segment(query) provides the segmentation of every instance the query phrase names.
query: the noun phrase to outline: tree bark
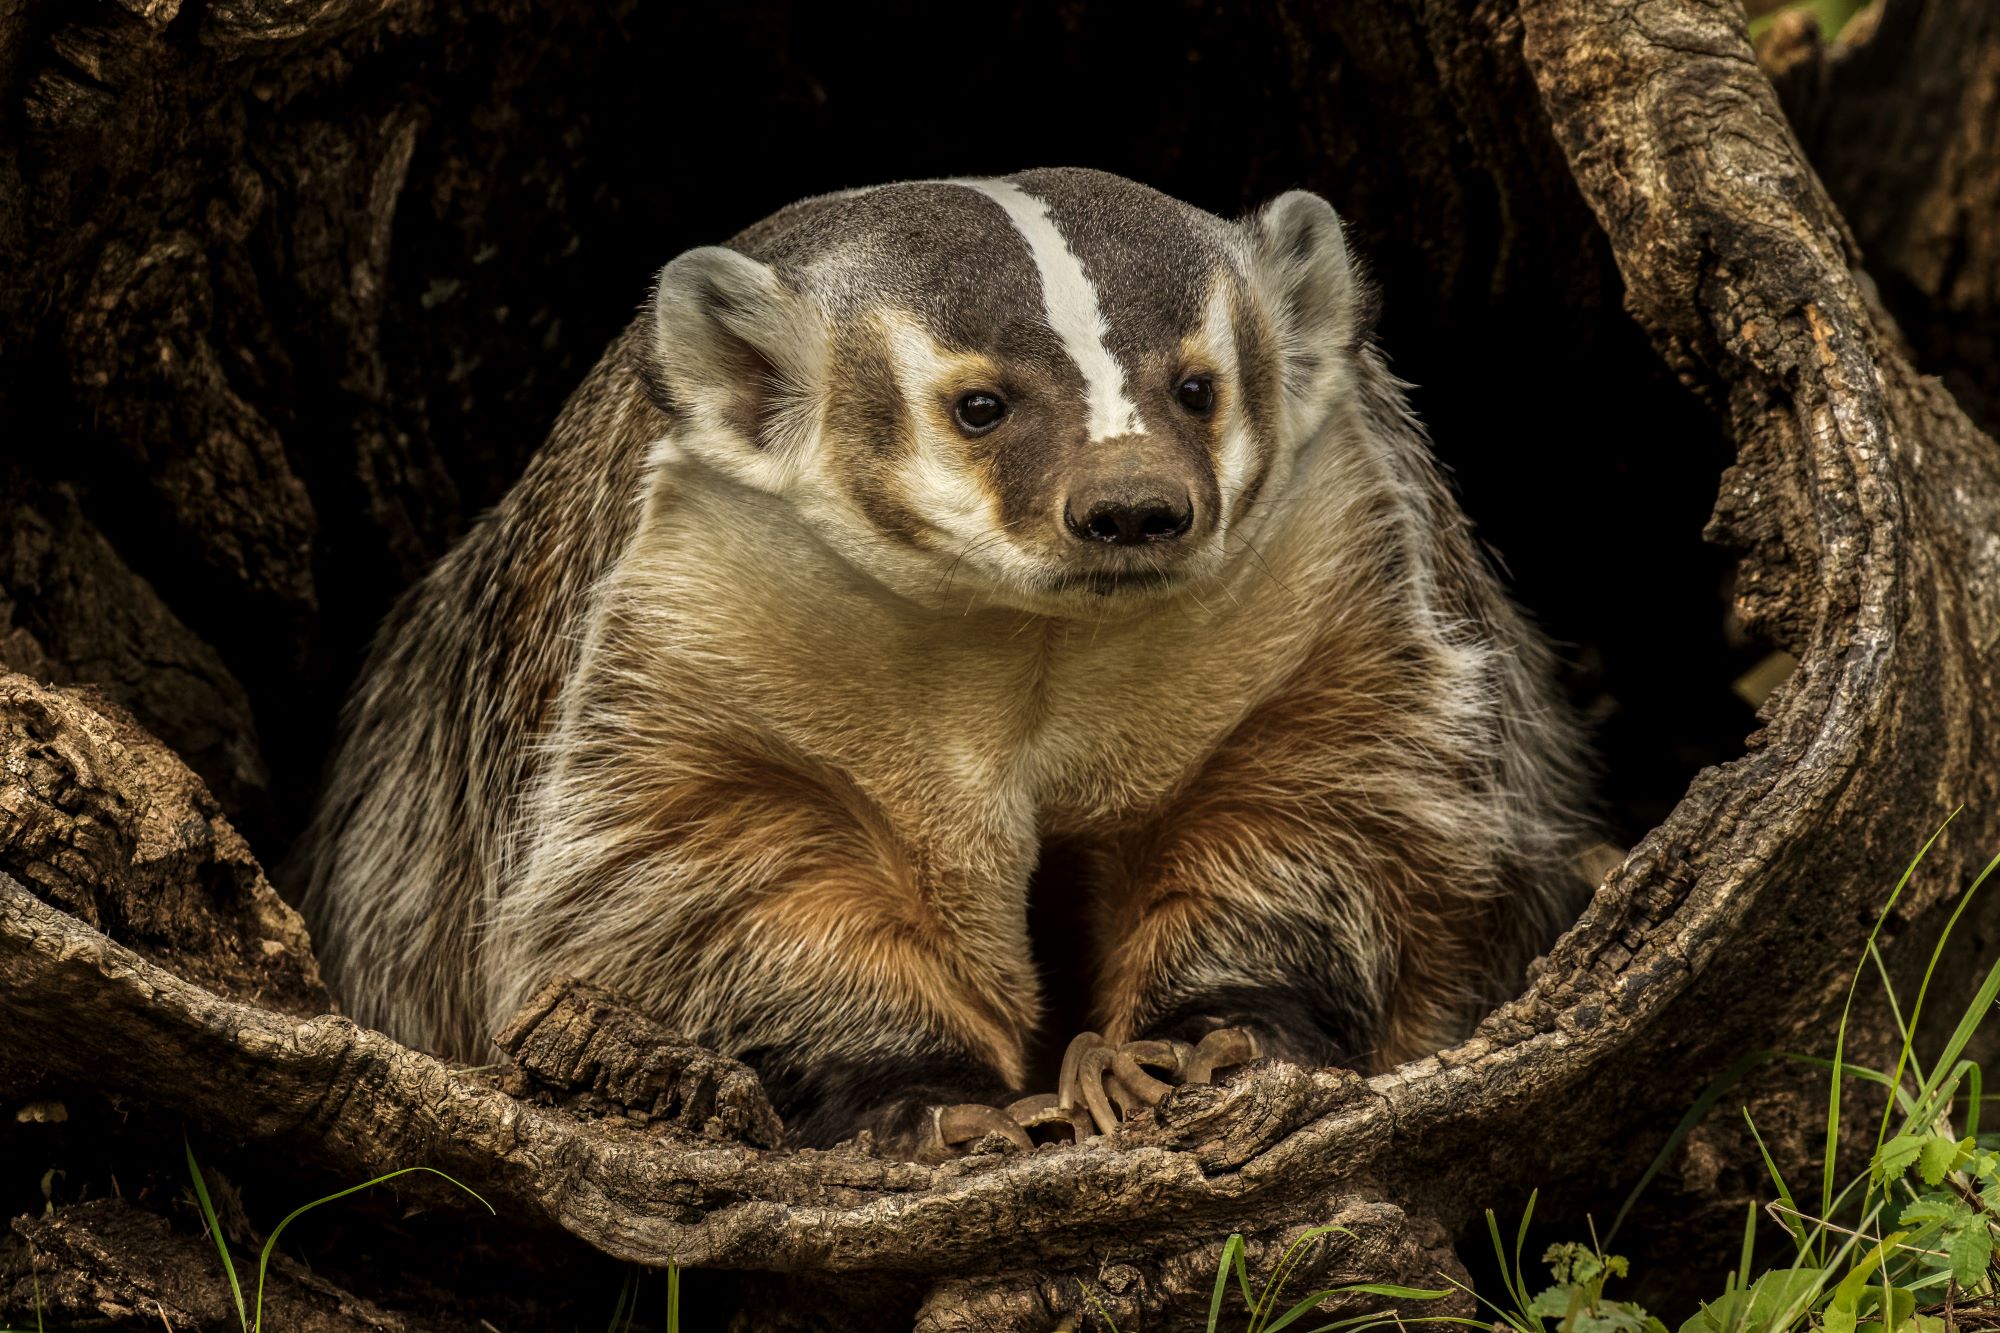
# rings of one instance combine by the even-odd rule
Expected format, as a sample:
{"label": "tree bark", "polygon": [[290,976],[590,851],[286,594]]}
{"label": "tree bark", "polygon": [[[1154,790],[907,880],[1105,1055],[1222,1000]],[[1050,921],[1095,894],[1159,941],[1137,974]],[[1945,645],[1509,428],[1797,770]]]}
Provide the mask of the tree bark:
{"label": "tree bark", "polygon": [[1857,240],[1870,274],[1910,340],[1918,367],[1939,375],[1962,406],[1989,434],[2000,427],[2000,13],[1991,6],[1931,3],[1927,0],[1886,0],[1847,28],[1829,48],[1814,29],[1794,22],[1773,33],[1764,57],[1800,139]]}
{"label": "tree bark", "polygon": [[[1083,7],[1060,33],[1005,7],[954,17],[1053,76],[1128,38],[1140,53],[1100,96],[1135,98],[1157,156],[1103,160],[1218,207],[1299,179],[1323,187],[1353,219],[1388,294],[1383,339],[1433,385],[1423,404],[1473,513],[1513,556],[1527,600],[1592,654],[1571,684],[1604,697],[1609,815],[1641,837],[1521,994],[1458,1047],[1376,1078],[1263,1064],[1221,1087],[1183,1089],[1114,1140],[921,1167],[852,1151],[790,1152],[747,1070],[675,1042],[588,987],[551,988],[506,1034],[504,1074],[454,1068],[327,1014],[307,944],[215,800],[277,848],[298,816],[332,703],[378,610],[514,472],[553,405],[644,282],[575,297],[643,252],[620,210],[708,227],[720,206],[649,178],[608,144],[609,126],[646,100],[619,82],[681,50],[712,57],[687,79],[703,95],[754,65],[771,126],[822,144],[884,112],[835,76],[870,56],[801,12],[706,18],[335,2],[312,9],[131,0],[80,16],[35,3],[0,12],[0,71],[15,117],[0,167],[0,411],[75,447],[27,450],[1,478],[16,538],[0,556],[0,653],[38,677],[99,681],[112,699],[0,679],[0,1095],[10,1105],[98,1094],[351,1180],[418,1164],[452,1172],[525,1236],[564,1236],[618,1260],[781,1275],[743,1284],[740,1326],[1043,1329],[1101,1303],[1122,1329],[1198,1327],[1224,1236],[1244,1231],[1257,1267],[1308,1225],[1336,1223],[1315,1275],[1432,1286],[1464,1273],[1451,1247],[1486,1204],[1506,1208],[1538,1186],[1555,1215],[1575,1218],[1645,1164],[1692,1090],[1748,1049],[1818,1045],[1869,925],[1902,866],[1954,806],[1966,807],[1899,901],[1898,930],[1952,896],[2000,839],[1993,744],[2000,719],[2000,453],[1923,365],[1936,327],[1991,317],[1992,214],[1978,215],[2000,41],[1975,0],[1924,5],[1912,39],[1895,4],[1849,61],[1936,62],[1938,34],[1956,34],[1941,83],[1873,77],[1882,110],[1775,91],[1725,0],[1404,0],[1181,15],[1160,34]],[[1878,210],[1846,117],[1911,135],[1920,209]],[[1711,679],[1776,646],[1799,664],[1749,721],[1673,678]],[[859,146],[836,159],[857,178],[985,167],[924,157],[964,143],[960,125],[892,160]],[[1249,52],[1188,99],[1160,71],[1217,58],[1228,39]],[[1023,114],[1018,151],[1045,150],[1075,107]],[[1693,738],[1676,768],[1635,713],[1656,710]],[[739,220],[810,187],[757,177]],[[1682,1187],[1713,1202],[1729,1188],[1689,1164]],[[618,235],[613,259],[576,258],[598,227]],[[1631,626],[1611,597],[1621,589],[1658,613]],[[227,1322],[191,1297],[175,1306],[194,1327]],[[1725,644],[1717,592],[1727,577],[1738,640]],[[412,1185],[411,1199],[461,1208],[450,1187]],[[1817,175],[1782,106],[1827,167]]]}

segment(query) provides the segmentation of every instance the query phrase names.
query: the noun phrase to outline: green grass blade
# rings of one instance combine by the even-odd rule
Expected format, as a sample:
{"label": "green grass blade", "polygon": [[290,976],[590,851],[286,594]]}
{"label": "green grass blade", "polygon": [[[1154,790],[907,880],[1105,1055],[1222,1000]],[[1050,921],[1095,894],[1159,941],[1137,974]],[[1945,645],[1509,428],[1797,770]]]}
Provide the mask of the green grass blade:
{"label": "green grass blade", "polygon": [[1323,1237],[1332,1234],[1354,1235],[1350,1229],[1336,1225],[1324,1225],[1304,1231],[1289,1244],[1275,1267],[1264,1291],[1253,1310],[1248,1333],[1268,1333],[1267,1326],[1262,1323],[1276,1307],[1280,1294],[1311,1245]]}
{"label": "green grass blade", "polygon": [[[1309,1313],[1324,1300],[1340,1295],[1365,1294],[1407,1299],[1429,1300],[1442,1298],[1450,1294],[1447,1290],[1431,1290],[1376,1283],[1357,1283],[1331,1287],[1314,1292],[1297,1303],[1283,1316],[1265,1327],[1261,1333],[1278,1333]],[[1365,1322],[1383,1318],[1378,1314],[1351,1316],[1352,1322]]]}
{"label": "green grass blade", "polygon": [[1754,1201],[1746,1207],[1746,1218],[1741,1245],[1738,1270],[1734,1276],[1735,1290],[1745,1294],[1733,1307],[1727,1333],[1738,1333],[1747,1314],[1749,1305],[1750,1271],[1752,1265],[1758,1208]]}
{"label": "green grass blade", "polygon": [[[1996,961],[1988,973],[1975,997],[1956,1026],[1937,1063],[1938,1070],[1956,1073],[1960,1067],[1959,1059],[1975,1032],[1986,1019],[2000,996],[2000,961]],[[1927,1121],[1939,1109],[1932,1100],[1936,1089],[1927,1089],[1918,1109],[1918,1115]],[[1947,1076],[1941,1073],[1940,1082]]]}
{"label": "green grass blade", "polygon": [[[1839,1135],[1841,1079],[1846,1033],[1862,971],[1866,964],[1865,956],[1856,965],[1845,1000],[1837,1032],[1829,1094],[1829,1107],[1822,1165],[1822,1197],[1821,1218],[1831,1218],[1835,1188]],[[1960,806],[1951,813],[1907,866],[1876,920],[1868,937],[1868,946],[1873,946],[1907,884],[1928,853],[1964,806]]]}
{"label": "green grass blade", "polygon": [[[1960,898],[1934,946],[1911,1011],[1909,1028],[1913,1030],[1919,1023],[1930,985],[1944,950],[1959,920],[1995,868],[2000,866],[2000,855],[1996,855],[1983,869]],[[1957,1056],[1957,1051],[1949,1051],[1936,1062],[1931,1077],[1926,1078],[1919,1067],[1917,1071],[1919,1086],[1928,1091],[1942,1072],[1950,1069]],[[1906,1030],[1895,1074],[1895,1084],[1900,1085],[1904,1067],[1911,1063],[1911,1044]],[[1878,1150],[1889,1134],[1892,1107],[1885,1107],[1877,1141]]]}
{"label": "green grass blade", "polygon": [[1867,948],[1868,959],[1873,963],[1875,971],[1883,986],[1883,993],[1899,1038],[1905,1049],[1909,1048],[1911,1037],[1911,1029],[1902,1014],[1895,992],[1893,982],[1886,969],[1886,965],[1878,946],[1872,943]]}
{"label": "green grass blade", "polygon": [[1510,1267],[1508,1253],[1494,1211],[1490,1208],[1485,1211],[1487,1227],[1506,1294],[1516,1309],[1511,1313],[1491,1301],[1480,1300],[1509,1321],[1526,1328],[1528,1299],[1523,1286],[1518,1285],[1516,1272]]}
{"label": "green grass blade", "polygon": [[[667,1333],[679,1333],[679,1324],[680,1284],[681,1272],[678,1264],[669,1264],[667,1270],[668,1305],[667,1310]],[[1111,1333],[1117,1333],[1115,1325],[1111,1325]]]}
{"label": "green grass blade", "polygon": [[1692,1131],[1702,1122],[1725,1093],[1757,1066],[1779,1056],[1779,1051],[1757,1050],[1740,1057],[1707,1085],[1686,1112],[1625,1198],[1604,1238],[1605,1245],[1612,1244],[1640,1197],[1678,1150]]}
{"label": "green grass blade", "polygon": [[1513,1258],[1516,1285],[1521,1295],[1521,1310],[1524,1317],[1530,1317],[1527,1282],[1525,1278],[1522,1256],[1532,1218],[1538,1199],[1538,1189],[1532,1190],[1517,1230]]}
{"label": "green grass blade", "polygon": [[607,1333],[620,1333],[620,1320],[624,1318],[629,1329],[630,1319],[627,1311],[634,1298],[637,1270],[635,1266],[628,1266],[621,1284],[616,1302],[608,1324]]}
{"label": "green grass blade", "polygon": [[1966,1081],[1968,1093],[1968,1102],[1962,1125],[1962,1136],[1975,1138],[1979,1132],[1980,1111],[1984,1100],[1982,1067],[1975,1061],[1967,1061]]}
{"label": "green grass blade", "polygon": [[[1794,1212],[1798,1212],[1794,1198],[1766,1146],[1747,1107],[1742,1108],[1744,1118],[1769,1176],[1777,1192],[1779,1201],[1784,1207]],[[1806,1235],[1804,1225],[1797,1219],[1787,1216],[1783,1221],[1789,1235],[1802,1243]]]}
{"label": "green grass blade", "polygon": [[320,1206],[376,1186],[403,1175],[420,1172],[436,1175],[471,1196],[497,1216],[497,1212],[482,1196],[446,1173],[426,1165],[399,1169],[306,1203],[288,1213],[272,1231],[263,1246],[259,1256],[256,1313],[250,1327],[251,1333],[261,1333],[261,1305],[269,1259],[280,1236],[288,1225],[302,1215]]}
{"label": "green grass blade", "polygon": [[200,1212],[216,1244],[223,1268],[232,1292],[242,1328],[249,1333],[250,1326],[248,1314],[239,1279],[225,1241],[202,1173],[192,1151],[191,1143],[184,1134],[184,1145],[186,1161],[197,1197]]}
{"label": "green grass blade", "polygon": [[1330,1288],[1314,1292],[1299,1301],[1283,1316],[1253,1333],[1278,1333],[1311,1312],[1319,1303],[1335,1294],[1336,1290]]}
{"label": "green grass blade", "polygon": [[[1640,1197],[1693,1130],[1704,1120],[1725,1093],[1757,1066],[1771,1060],[1793,1061],[1824,1070],[1833,1070],[1834,1062],[1824,1057],[1769,1049],[1752,1052],[1740,1058],[1707,1085],[1682,1118],[1626,1197],[1604,1239],[1604,1244],[1610,1245]],[[1843,1075],[1886,1086],[1890,1083],[1888,1075],[1851,1063],[1843,1063],[1840,1068]],[[1904,1101],[1914,1106],[1914,1101],[1904,1092]]]}
{"label": "green grass blade", "polygon": [[1398,1315],[1389,1316],[1371,1314],[1344,1318],[1309,1330],[1306,1333],[1340,1333],[1344,1330],[1352,1330],[1356,1333],[1364,1333],[1376,1327],[1400,1327],[1412,1324],[1446,1324],[1478,1329],[1491,1333],[1491,1324],[1462,1316],[1434,1315],[1405,1317]]}
{"label": "green grass blade", "polygon": [[1212,1295],[1208,1325],[1209,1333],[1219,1333],[1221,1308],[1232,1266],[1232,1258],[1240,1266],[1243,1241],[1241,1233],[1233,1233],[1227,1241],[1219,1264],[1217,1276]]}

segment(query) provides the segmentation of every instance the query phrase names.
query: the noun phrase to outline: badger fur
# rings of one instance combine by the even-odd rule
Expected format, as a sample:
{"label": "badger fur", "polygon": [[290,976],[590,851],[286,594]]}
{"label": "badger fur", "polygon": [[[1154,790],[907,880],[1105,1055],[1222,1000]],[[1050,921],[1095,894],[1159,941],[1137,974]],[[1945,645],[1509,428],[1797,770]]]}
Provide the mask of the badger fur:
{"label": "badger fur", "polygon": [[1041,1009],[1027,928],[1028,880],[1051,839],[1086,851],[1095,1019],[1112,1040],[1247,1026],[1265,1051],[1307,1063],[1386,1067],[1459,1037],[1562,925],[1575,897],[1577,740],[1549,689],[1550,655],[1490,574],[1368,329],[1370,300],[1332,208],[1299,191],[1234,224],[1110,174],[1044,169],[1002,179],[906,183],[812,199],[665,267],[649,304],[570,400],[522,481],[392,612],[351,697],[321,805],[297,860],[323,964],[355,1016],[406,1041],[465,1059],[551,974],[575,973],[620,989],[683,1034],[753,1062],[804,1143],[889,1124],[917,1104],[1019,1089]]}

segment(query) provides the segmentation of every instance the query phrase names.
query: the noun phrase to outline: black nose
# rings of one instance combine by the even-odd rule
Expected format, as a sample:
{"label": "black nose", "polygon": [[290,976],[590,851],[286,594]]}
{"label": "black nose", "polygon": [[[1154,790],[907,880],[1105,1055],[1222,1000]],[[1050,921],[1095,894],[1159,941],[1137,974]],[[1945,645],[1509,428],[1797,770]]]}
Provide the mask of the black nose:
{"label": "black nose", "polygon": [[1122,488],[1072,494],[1065,506],[1064,515],[1067,528],[1079,540],[1126,546],[1171,541],[1187,533],[1192,523],[1192,503],[1185,490],[1171,496],[1162,489],[1131,490]]}

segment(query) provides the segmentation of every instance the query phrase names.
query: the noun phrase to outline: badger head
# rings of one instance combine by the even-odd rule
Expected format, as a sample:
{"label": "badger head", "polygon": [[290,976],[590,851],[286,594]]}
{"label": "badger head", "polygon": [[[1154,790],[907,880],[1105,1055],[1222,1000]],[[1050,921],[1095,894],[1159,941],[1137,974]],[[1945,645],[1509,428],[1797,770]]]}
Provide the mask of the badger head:
{"label": "badger head", "polygon": [[652,306],[644,376],[672,422],[657,456],[676,467],[695,465],[772,496],[841,557],[902,596],[959,608],[977,600],[1046,614],[1103,617],[1224,578],[1270,512],[1354,376],[1365,301],[1334,210],[1315,194],[1287,193],[1241,224],[1226,221],[1127,180],[1088,170],[1043,170],[995,179],[900,184],[815,199],[780,213],[730,244],[683,253],[662,271]]}

